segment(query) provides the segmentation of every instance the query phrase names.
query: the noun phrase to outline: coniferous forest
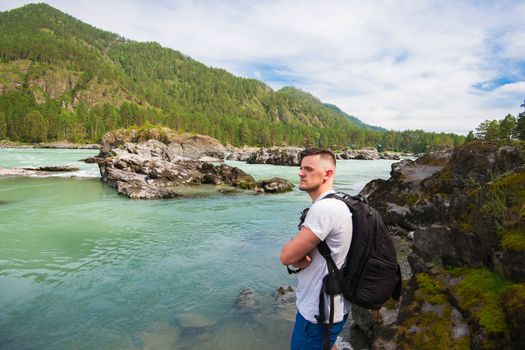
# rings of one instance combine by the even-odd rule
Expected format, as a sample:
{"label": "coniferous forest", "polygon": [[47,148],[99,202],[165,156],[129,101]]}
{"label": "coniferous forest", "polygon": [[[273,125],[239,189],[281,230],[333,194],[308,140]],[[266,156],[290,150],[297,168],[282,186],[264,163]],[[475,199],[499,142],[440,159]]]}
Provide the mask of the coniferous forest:
{"label": "coniferous forest", "polygon": [[276,91],[260,81],[237,77],[224,70],[208,67],[175,50],[164,48],[153,42],[142,43],[128,40],[118,35],[92,27],[45,4],[33,4],[0,13],[0,139],[25,142],[40,142],[62,140],[77,142],[98,142],[104,133],[115,128],[135,126],[162,125],[176,130],[211,135],[225,144],[266,146],[283,144],[304,146],[309,145],[337,147],[362,147],[371,146],[385,149],[418,153],[464,143],[465,137],[453,134],[427,132],[420,130],[394,131],[369,125],[331,105],[325,104],[310,94],[293,87],[286,87]]}

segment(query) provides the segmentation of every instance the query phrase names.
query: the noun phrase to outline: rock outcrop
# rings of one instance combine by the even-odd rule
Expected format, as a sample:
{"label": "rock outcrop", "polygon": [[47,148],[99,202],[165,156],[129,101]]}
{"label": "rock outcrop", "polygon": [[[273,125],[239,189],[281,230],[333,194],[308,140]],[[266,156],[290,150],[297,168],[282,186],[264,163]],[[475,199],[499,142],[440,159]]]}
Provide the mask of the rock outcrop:
{"label": "rock outcrop", "polygon": [[65,165],[59,165],[57,166],[51,166],[29,167],[0,168],[0,176],[26,176],[45,175],[54,174],[52,173],[71,172],[77,171],[80,169]]}
{"label": "rock outcrop", "polygon": [[409,260],[413,274],[404,291],[401,302],[388,304],[380,312],[382,321],[374,325],[375,338],[373,348],[379,349],[414,348],[437,348],[516,349],[525,347],[525,337],[519,325],[525,318],[525,146],[521,144],[510,146],[486,142],[471,142],[452,150],[426,155],[414,161],[406,160],[392,165],[391,179],[385,180],[373,180],[361,192],[368,196],[369,202],[382,213],[385,223],[399,233],[413,236],[413,245]]}
{"label": "rock outcrop", "polygon": [[381,158],[376,148],[365,148],[364,149],[354,150],[347,150],[341,153],[339,153],[335,156],[339,159],[343,159],[346,160],[350,159],[371,160],[376,160]]}
{"label": "rock outcrop", "polygon": [[269,148],[262,148],[254,153],[247,159],[247,163],[252,164],[270,164],[277,165],[296,166],[300,165],[299,155],[302,150],[301,148],[293,147],[273,147]]}
{"label": "rock outcrop", "polygon": [[181,196],[178,186],[196,185],[200,184],[229,185],[240,189],[275,193],[287,190],[287,185],[294,186],[282,179],[274,179],[262,182],[259,188],[253,177],[240,169],[225,164],[215,165],[209,162],[210,158],[216,161],[223,158],[224,147],[216,140],[206,136],[196,135],[178,135],[167,129],[151,129],[140,132],[135,130],[119,130],[105,135],[102,142],[102,147],[97,158],[102,180],[111,186],[116,188],[120,194],[136,199],[171,198]]}
{"label": "rock outcrop", "polygon": [[155,140],[168,146],[165,154],[160,156],[165,156],[170,160],[180,157],[198,160],[202,158],[213,159],[219,161],[223,160],[226,149],[219,141],[209,136],[189,134],[190,133],[179,134],[167,128],[150,128],[152,129],[141,130],[131,129],[127,130],[121,129],[105,134],[102,139],[101,146],[101,152],[104,150],[111,150],[122,146],[127,143],[134,144],[143,143],[149,140]]}
{"label": "rock outcrop", "polygon": [[273,178],[268,180],[263,180],[258,182],[258,187],[262,188],[264,192],[271,193],[280,193],[287,192],[292,190],[294,186],[292,183],[284,179],[276,177]]}
{"label": "rock outcrop", "polygon": [[259,149],[258,147],[251,147],[245,146],[241,148],[237,148],[232,146],[227,147],[227,148],[225,160],[239,161],[246,162],[252,155],[252,154],[256,153]]}

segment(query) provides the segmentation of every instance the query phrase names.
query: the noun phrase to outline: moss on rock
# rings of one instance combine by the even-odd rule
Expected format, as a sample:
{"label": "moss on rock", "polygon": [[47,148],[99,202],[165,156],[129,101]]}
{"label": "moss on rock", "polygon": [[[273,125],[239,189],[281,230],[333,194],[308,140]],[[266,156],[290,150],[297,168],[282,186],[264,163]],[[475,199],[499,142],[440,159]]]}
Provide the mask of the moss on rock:
{"label": "moss on rock", "polygon": [[494,334],[500,333],[507,338],[509,329],[505,321],[504,313],[501,300],[502,294],[511,283],[498,275],[490,271],[483,269],[477,269],[475,270],[466,270],[463,279],[453,289],[460,308],[470,315],[488,332]]}
{"label": "moss on rock", "polygon": [[459,350],[470,349],[470,339],[468,334],[457,335],[454,330],[457,322],[455,314],[459,314],[448,301],[447,288],[445,282],[441,279],[426,273],[420,273],[414,276],[416,283],[411,283],[409,288],[416,288],[412,298],[409,292],[406,296],[409,302],[404,302],[401,312],[403,316],[396,326],[395,330],[396,334],[395,339],[397,346],[402,349],[455,349]]}
{"label": "moss on rock", "polygon": [[248,190],[252,190],[256,188],[257,184],[251,176],[249,177],[242,177],[234,180],[233,185],[234,186],[241,189]]}
{"label": "moss on rock", "polygon": [[418,297],[422,300],[424,300],[433,304],[442,304],[446,303],[446,297],[444,293],[445,289],[444,283],[440,280],[432,277],[428,274],[424,273],[420,273],[416,275],[416,279],[419,287],[418,291],[416,293],[416,297]]}
{"label": "moss on rock", "polygon": [[506,288],[502,295],[502,304],[505,316],[505,319],[509,327],[510,339],[512,346],[517,349],[525,349],[525,332],[522,331],[525,324],[525,284],[516,284]]}

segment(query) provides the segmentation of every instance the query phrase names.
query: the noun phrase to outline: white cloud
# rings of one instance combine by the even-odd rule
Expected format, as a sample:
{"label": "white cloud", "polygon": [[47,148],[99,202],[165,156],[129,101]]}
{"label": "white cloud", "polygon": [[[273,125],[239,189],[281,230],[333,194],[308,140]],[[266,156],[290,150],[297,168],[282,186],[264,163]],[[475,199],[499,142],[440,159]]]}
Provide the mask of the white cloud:
{"label": "white cloud", "polygon": [[[516,1],[484,2],[396,1],[288,1],[282,0],[251,2],[247,1],[143,1],[105,0],[76,1],[56,0],[48,3],[96,27],[112,31],[134,40],[159,42],[164,46],[178,50],[208,65],[224,68],[236,74],[263,80],[275,88],[292,84],[319,97],[323,101],[336,104],[345,111],[369,123],[395,129],[417,128],[436,131],[451,131],[465,133],[486,119],[502,118],[508,113],[517,114],[525,94],[523,87],[525,77],[525,26],[521,25],[525,16],[525,4]],[[478,89],[473,86],[504,78],[507,84],[493,89]],[[17,7],[25,1],[6,1],[0,4],[1,9]]]}

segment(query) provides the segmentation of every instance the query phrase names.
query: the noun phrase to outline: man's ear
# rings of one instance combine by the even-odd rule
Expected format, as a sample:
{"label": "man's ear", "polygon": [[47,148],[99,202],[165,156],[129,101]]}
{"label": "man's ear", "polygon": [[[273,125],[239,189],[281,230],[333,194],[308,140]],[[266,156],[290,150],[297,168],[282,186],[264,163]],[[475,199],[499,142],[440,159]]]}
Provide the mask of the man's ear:
{"label": "man's ear", "polygon": [[328,181],[328,179],[333,177],[334,173],[334,170],[329,168],[325,170],[325,174],[324,176]]}

